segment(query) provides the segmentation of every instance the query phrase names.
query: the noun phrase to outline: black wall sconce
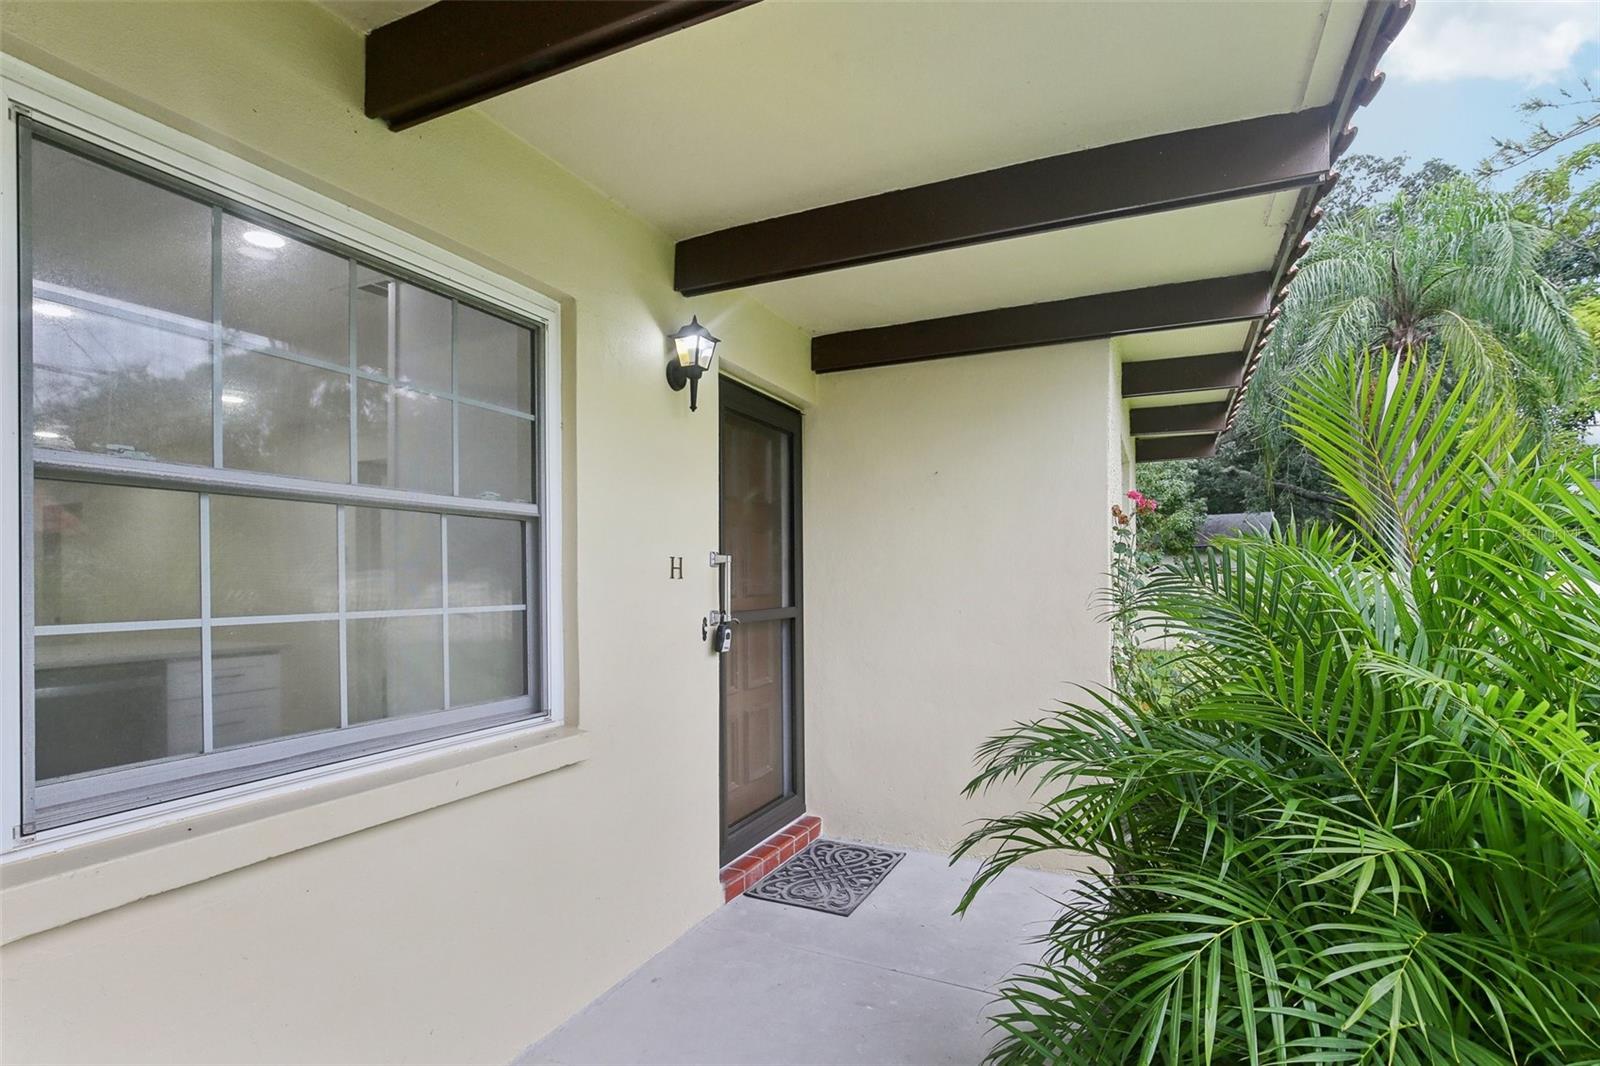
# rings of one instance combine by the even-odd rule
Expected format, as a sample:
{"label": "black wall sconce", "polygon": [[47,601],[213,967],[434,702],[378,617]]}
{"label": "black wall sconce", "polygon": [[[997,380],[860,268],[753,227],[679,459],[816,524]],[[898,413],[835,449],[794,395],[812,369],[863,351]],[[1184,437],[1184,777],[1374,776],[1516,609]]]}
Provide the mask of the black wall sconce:
{"label": "black wall sconce", "polygon": [[697,410],[698,382],[705,371],[710,369],[714,352],[719,341],[694,316],[689,324],[669,336],[674,343],[675,353],[666,366],[666,376],[672,391],[681,391],[687,383],[690,389],[690,410]]}

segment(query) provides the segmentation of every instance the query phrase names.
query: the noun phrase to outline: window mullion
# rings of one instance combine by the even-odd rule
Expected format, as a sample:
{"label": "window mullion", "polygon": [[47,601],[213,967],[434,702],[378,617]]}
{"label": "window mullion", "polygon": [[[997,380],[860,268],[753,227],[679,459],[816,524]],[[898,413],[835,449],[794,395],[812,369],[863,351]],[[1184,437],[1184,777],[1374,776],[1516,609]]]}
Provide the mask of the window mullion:
{"label": "window mullion", "polygon": [[35,472],[54,479],[105,482],[142,487],[284,499],[518,520],[536,517],[539,510],[535,504],[459,497],[366,485],[354,485],[245,470],[215,468],[54,449],[34,449]]}
{"label": "window mullion", "polygon": [[214,735],[215,706],[213,680],[213,639],[211,615],[212,608],[211,581],[210,493],[199,496],[199,536],[201,651],[201,680],[202,752],[209,753],[215,750]]}
{"label": "window mullion", "polygon": [[448,516],[440,516],[441,581],[442,684],[443,704],[445,709],[451,708],[450,673],[450,638],[449,577]]}
{"label": "window mullion", "polygon": [[212,212],[211,255],[211,291],[212,423],[213,467],[222,469],[224,448],[222,395],[223,389],[223,337],[222,316],[223,312],[222,271],[222,208],[214,206]]}
{"label": "window mullion", "polygon": [[340,728],[346,728],[350,724],[349,707],[348,638],[346,560],[346,540],[347,508],[342,505],[337,508],[337,544],[338,558],[337,569],[338,591],[339,659],[340,709]]}
{"label": "window mullion", "polygon": [[451,439],[452,481],[451,494],[458,497],[461,493],[460,482],[460,404],[456,398],[459,394],[458,343],[459,321],[459,301],[451,299],[451,380],[450,389],[452,397],[451,404]]}
{"label": "window mullion", "polygon": [[352,485],[359,483],[358,458],[358,404],[357,381],[355,370],[358,364],[358,342],[356,317],[358,269],[356,261],[350,258],[349,262],[347,310],[349,377],[349,419],[348,436],[349,458],[349,480]]}

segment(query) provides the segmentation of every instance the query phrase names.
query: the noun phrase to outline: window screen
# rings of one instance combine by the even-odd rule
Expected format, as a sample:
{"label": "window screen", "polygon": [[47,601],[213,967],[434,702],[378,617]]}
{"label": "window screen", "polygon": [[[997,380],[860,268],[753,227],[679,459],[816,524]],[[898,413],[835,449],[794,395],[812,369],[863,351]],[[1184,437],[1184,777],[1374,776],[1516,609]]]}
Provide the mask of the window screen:
{"label": "window screen", "polygon": [[24,705],[24,833],[540,713],[537,679],[539,326],[342,249],[337,244],[24,121],[19,129],[25,516],[31,585],[24,593],[25,661],[33,680]]}

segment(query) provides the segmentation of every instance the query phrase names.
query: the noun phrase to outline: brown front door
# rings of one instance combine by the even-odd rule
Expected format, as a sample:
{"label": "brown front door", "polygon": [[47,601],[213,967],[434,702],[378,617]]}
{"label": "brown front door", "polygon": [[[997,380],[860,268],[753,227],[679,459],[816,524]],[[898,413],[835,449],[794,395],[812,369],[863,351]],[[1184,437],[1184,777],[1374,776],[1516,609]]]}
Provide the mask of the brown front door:
{"label": "brown front door", "polygon": [[728,861],[803,812],[800,658],[802,618],[800,588],[800,413],[727,379],[721,379],[721,551],[732,557],[732,611],[737,620],[730,650],[722,656],[721,837],[723,860]]}

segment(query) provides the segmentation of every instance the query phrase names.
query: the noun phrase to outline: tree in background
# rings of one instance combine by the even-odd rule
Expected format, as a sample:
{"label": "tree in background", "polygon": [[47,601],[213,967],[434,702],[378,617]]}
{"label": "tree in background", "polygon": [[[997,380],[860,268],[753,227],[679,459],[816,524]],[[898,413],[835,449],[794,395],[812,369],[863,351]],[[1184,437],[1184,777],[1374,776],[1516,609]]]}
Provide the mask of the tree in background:
{"label": "tree in background", "polygon": [[[1549,97],[1534,97],[1519,107],[1531,127],[1522,136],[1495,138],[1495,152],[1478,167],[1477,179],[1485,185],[1520,167],[1524,171],[1510,192],[1498,198],[1484,187],[1469,191],[1462,170],[1435,158],[1414,166],[1407,156],[1352,155],[1340,162],[1341,179],[1323,203],[1333,233],[1366,247],[1342,249],[1375,290],[1403,287],[1384,283],[1385,252],[1422,236],[1406,229],[1422,222],[1446,224],[1435,245],[1455,278],[1448,258],[1504,237],[1511,227],[1495,228],[1489,242],[1460,242],[1450,228],[1472,224],[1479,211],[1446,211],[1441,201],[1482,199],[1495,205],[1489,213],[1519,224],[1523,240],[1497,258],[1526,275],[1528,260],[1578,322],[1578,330],[1563,329],[1567,357],[1576,336],[1591,354],[1573,364],[1540,340],[1539,331],[1524,332],[1503,321],[1491,330],[1459,329],[1478,336],[1483,345],[1467,352],[1472,366],[1496,365],[1534,427],[1533,440],[1554,456],[1600,471],[1600,384],[1592,354],[1600,340],[1600,303],[1590,302],[1600,295],[1600,142],[1582,143],[1600,130],[1600,96],[1587,81]],[[1272,509],[1282,521],[1332,518],[1331,488],[1317,463],[1284,427],[1281,400],[1296,371],[1296,361],[1284,355],[1291,338],[1281,326],[1257,373],[1251,398],[1213,458],[1193,461],[1195,492],[1212,513]],[[1429,335],[1448,331],[1429,327],[1429,313],[1481,317],[1430,278],[1410,287],[1410,308],[1395,307]],[[1439,283],[1447,287],[1486,289],[1500,303],[1496,268],[1481,257],[1468,265],[1474,276]],[[1328,333],[1349,332],[1360,307],[1339,307]],[[1319,235],[1313,246],[1313,259],[1327,238]],[[1547,290],[1543,311],[1553,311]]]}
{"label": "tree in background", "polygon": [[[1553,461],[1568,464],[1588,471],[1590,478],[1600,478],[1600,413],[1600,374],[1595,374],[1581,385],[1576,399],[1558,409],[1553,416],[1555,428],[1548,446]],[[1596,346],[1600,350],[1600,295],[1578,298],[1572,308],[1574,317]]]}
{"label": "tree in background", "polygon": [[[1320,234],[1303,260],[1263,360],[1289,378],[1333,352],[1390,350],[1403,362],[1428,347],[1447,351],[1457,373],[1475,375],[1502,388],[1518,390],[1524,415],[1540,420],[1549,408],[1570,401],[1593,370],[1593,344],[1571,315],[1561,290],[1539,271],[1540,257],[1551,241],[1548,229],[1519,215],[1512,199],[1459,179],[1434,187],[1412,202],[1402,194],[1380,208],[1362,209]],[[1252,401],[1281,405],[1281,389],[1251,389]]]}
{"label": "tree in background", "polygon": [[1137,542],[1140,551],[1152,555],[1187,555],[1193,550],[1197,532],[1207,513],[1206,500],[1196,493],[1196,472],[1193,463],[1179,461],[1147,464],[1138,469],[1138,491],[1145,497],[1159,502],[1159,507],[1148,511],[1140,510],[1137,519]]}
{"label": "tree in background", "polygon": [[1390,201],[1401,195],[1414,200],[1438,185],[1467,177],[1461,169],[1435,157],[1414,168],[1407,154],[1385,157],[1366,154],[1345,156],[1339,163],[1339,181],[1320,204],[1330,222],[1339,221],[1365,208]]}

